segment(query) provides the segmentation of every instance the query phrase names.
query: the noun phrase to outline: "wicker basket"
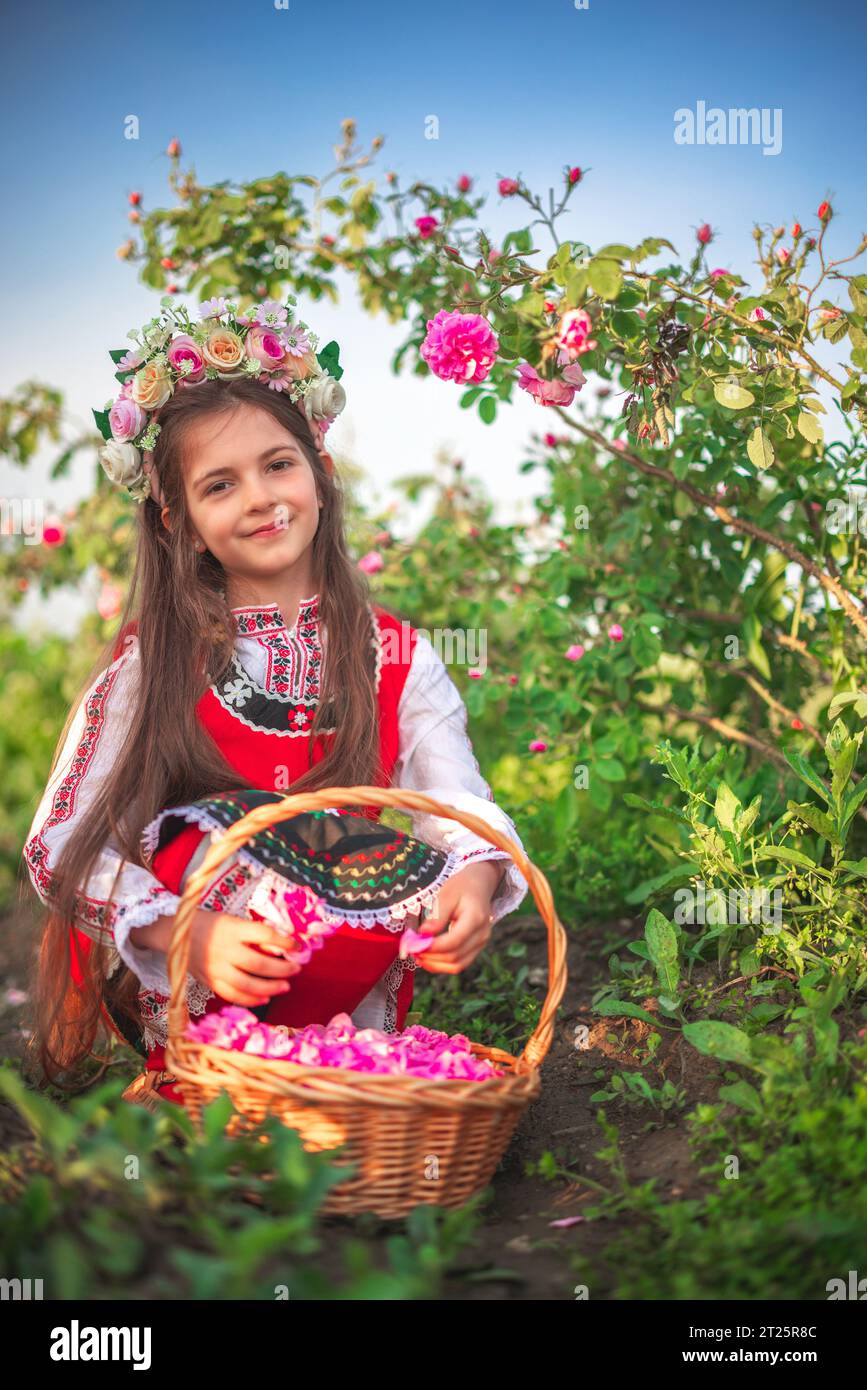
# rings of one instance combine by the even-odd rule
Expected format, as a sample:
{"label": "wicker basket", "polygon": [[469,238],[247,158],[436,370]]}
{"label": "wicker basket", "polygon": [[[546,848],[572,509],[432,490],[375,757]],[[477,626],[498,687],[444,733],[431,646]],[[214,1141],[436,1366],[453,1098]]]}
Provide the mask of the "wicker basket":
{"label": "wicker basket", "polygon": [[[167,963],[170,985],[166,1069],[175,1077],[198,1133],[202,1126],[202,1107],[226,1090],[235,1106],[226,1132],[256,1128],[266,1114],[277,1115],[283,1123],[297,1131],[306,1150],[322,1150],[345,1146],[332,1160],[340,1166],[353,1165],[356,1171],[331,1189],[322,1206],[322,1214],[350,1214],[368,1210],[386,1218],[401,1218],[420,1203],[459,1207],[489,1182],[527,1105],[540,1091],[539,1068],[550,1046],[556,1012],[566,985],[566,934],[556,914],[548,881],[516,844],[476,816],[454,809],[418,792],[357,785],[289,795],[280,802],[256,808],[224,832],[210,847],[199,869],[189,876],[174,922]],[[189,1019],[184,985],[189,957],[189,931],[201,895],[216,870],[257,832],[301,812],[359,805],[427,812],[456,821],[510,855],[527,880],[548,932],[548,989],[538,1024],[519,1057],[473,1042],[473,1055],[489,1059],[508,1074],[482,1081],[438,1080],[294,1064],[196,1042],[184,1036]]]}

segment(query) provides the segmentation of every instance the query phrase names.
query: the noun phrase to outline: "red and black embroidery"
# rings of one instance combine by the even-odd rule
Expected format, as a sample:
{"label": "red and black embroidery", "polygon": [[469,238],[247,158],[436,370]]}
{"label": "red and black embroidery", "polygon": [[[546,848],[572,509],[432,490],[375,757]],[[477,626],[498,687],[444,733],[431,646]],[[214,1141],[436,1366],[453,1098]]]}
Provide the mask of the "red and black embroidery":
{"label": "red and black embroidery", "polygon": [[[53,798],[51,811],[38,833],[26,843],[24,855],[37,889],[45,900],[52,896],[53,873],[48,867],[49,853],[43,837],[46,831],[69,818],[73,813],[80,784],[93,759],[105,722],[105,705],[120,668],[113,664],[85,700],[85,727],[68,772],[61,781]],[[78,920],[85,930],[95,931],[112,940],[116,907],[114,903],[79,893],[77,901],[80,905]]]}

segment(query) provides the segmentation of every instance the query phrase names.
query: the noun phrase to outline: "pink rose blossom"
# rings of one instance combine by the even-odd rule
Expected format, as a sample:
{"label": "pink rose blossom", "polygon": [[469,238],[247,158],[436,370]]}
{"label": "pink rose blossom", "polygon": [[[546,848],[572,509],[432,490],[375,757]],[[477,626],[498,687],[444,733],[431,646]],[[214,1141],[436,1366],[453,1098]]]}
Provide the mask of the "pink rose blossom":
{"label": "pink rose blossom", "polygon": [[367,574],[373,574],[379,572],[384,566],[384,561],[382,556],[376,551],[368,551],[358,562],[358,568]]}
{"label": "pink rose blossom", "polygon": [[478,668],[471,668],[468,672],[468,676],[473,679],[481,679],[484,675],[484,671]]}
{"label": "pink rose blossom", "polygon": [[[205,374],[205,365],[203,356],[199,347],[191,336],[186,334],[181,334],[172,339],[167,350],[167,356],[169,363],[180,376],[188,383],[201,381]],[[190,369],[188,373],[184,373],[182,363],[190,362]]]}
{"label": "pink rose blossom", "polygon": [[583,645],[577,644],[571,644],[565,653],[566,658],[573,661],[578,660],[585,654],[585,649]]}
{"label": "pink rose blossom", "polygon": [[510,178],[501,178],[498,183],[498,191],[502,197],[517,195],[520,186],[517,180]]}
{"label": "pink rose blossom", "polygon": [[623,640],[624,636],[624,631],[620,624],[615,623],[610,626],[608,630],[608,636],[612,641],[619,642]]}
{"label": "pink rose blossom", "polygon": [[113,438],[121,442],[129,442],[136,438],[145,428],[147,421],[147,416],[142,407],[128,397],[121,396],[115,401],[109,412],[109,423]]}
{"label": "pink rose blossom", "polygon": [[495,361],[499,345],[498,339],[489,322],[481,315],[460,313],[456,311],[440,310],[433,320],[428,320],[426,337],[420,348],[421,355],[434,374],[444,380],[478,383],[486,379]]}
{"label": "pink rose blossom", "polygon": [[586,310],[576,308],[565,313],[560,322],[557,344],[561,351],[559,360],[571,360],[590,349],[591,342],[592,322]]}
{"label": "pink rose blossom", "polygon": [[542,378],[531,364],[522,361],[518,369],[518,385],[533,396],[537,404],[547,406],[553,405],[564,406],[570,405],[577,390],[585,384],[586,378],[579,364],[575,363],[563,370],[561,377],[551,380]]}
{"label": "pink rose blossom", "polygon": [[546,740],[536,739],[531,741],[528,745],[529,751],[539,752],[547,750],[548,745]]}
{"label": "pink rose blossom", "polygon": [[250,328],[244,340],[245,353],[248,358],[259,363],[265,370],[276,370],[281,366],[287,351],[281,338],[273,328],[257,324]]}
{"label": "pink rose blossom", "polygon": [[710,224],[706,223],[698,228],[696,235],[699,242],[704,245],[708,244],[712,239],[713,233]]}
{"label": "pink rose blossom", "polygon": [[109,621],[118,615],[121,609],[123,597],[123,592],[118,586],[107,582],[103,584],[97,602],[97,610],[102,620]]}
{"label": "pink rose blossom", "polygon": [[733,273],[723,268],[716,268],[710,271],[710,278],[715,281],[731,275]]}
{"label": "pink rose blossom", "polygon": [[424,215],[415,219],[415,225],[421,239],[428,239],[433,233],[439,224],[437,218],[431,215]]}

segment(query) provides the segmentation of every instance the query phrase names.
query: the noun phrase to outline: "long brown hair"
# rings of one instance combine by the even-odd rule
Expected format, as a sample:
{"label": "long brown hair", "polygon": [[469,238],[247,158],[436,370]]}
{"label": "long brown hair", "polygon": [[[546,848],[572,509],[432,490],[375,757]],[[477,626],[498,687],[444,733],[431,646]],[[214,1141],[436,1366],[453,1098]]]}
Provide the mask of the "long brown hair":
{"label": "long brown hair", "polygon": [[[35,972],[36,1033],[31,1046],[44,1080],[65,1084],[61,1077],[91,1052],[97,1035],[105,1028],[104,1001],[110,1001],[113,1013],[138,1023],[136,1000],[140,982],[125,965],[106,978],[109,951],[94,940],[81,966],[84,984],[78,989],[71,978],[71,927],[76,921],[77,895],[111,836],[126,861],[142,864],[139,839],[144,827],[162,808],[240,785],[242,780],[198,721],[194,708],[210,683],[223,674],[231,658],[237,631],[225,594],[226,573],[213,554],[194,550],[183,480],[184,451],[190,427],[203,418],[249,405],[266,410],[297,439],[313,470],[322,505],[312,550],[314,589],[319,595],[319,621],[327,630],[327,659],[323,664],[320,697],[311,729],[308,770],[290,786],[292,791],[377,782],[380,774],[377,704],[367,581],[348,556],[344,528],[344,495],[338,481],[325,468],[302,408],[260,382],[239,378],[226,381],[209,380],[175,393],[161,411],[154,462],[173,523],[171,532],[163,525],[160,508],[151,497],[138,507],[138,536],[134,570],[119,629],[135,619],[140,647],[140,683],[121,752],[91,806],[67,842],[52,875],[52,895]],[[92,668],[61,732],[51,767],[52,774],[78,707],[98,675],[114,660],[119,644],[114,636]],[[324,752],[318,764],[311,761],[317,737]],[[336,734],[324,737],[319,730],[336,726]]]}

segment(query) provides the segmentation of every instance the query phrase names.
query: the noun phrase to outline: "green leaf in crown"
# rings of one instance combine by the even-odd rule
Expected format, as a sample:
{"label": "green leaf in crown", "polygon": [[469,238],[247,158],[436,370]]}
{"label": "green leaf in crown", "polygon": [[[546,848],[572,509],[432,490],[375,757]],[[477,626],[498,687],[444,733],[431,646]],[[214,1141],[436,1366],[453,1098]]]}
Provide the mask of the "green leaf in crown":
{"label": "green leaf in crown", "polygon": [[[115,373],[115,379],[122,384],[131,377],[135,375],[139,368],[134,366]],[[113,362],[117,365],[121,359],[127,355],[130,349],[122,348],[123,349],[109,350],[109,354]]]}
{"label": "green leaf in crown", "polygon": [[109,415],[107,411],[96,411],[94,408],[92,412],[97,428],[105,441],[109,441],[113,438],[109,419]]}
{"label": "green leaf in crown", "polygon": [[344,372],[338,361],[339,351],[339,344],[332,339],[316,356],[321,367],[338,381]]}

